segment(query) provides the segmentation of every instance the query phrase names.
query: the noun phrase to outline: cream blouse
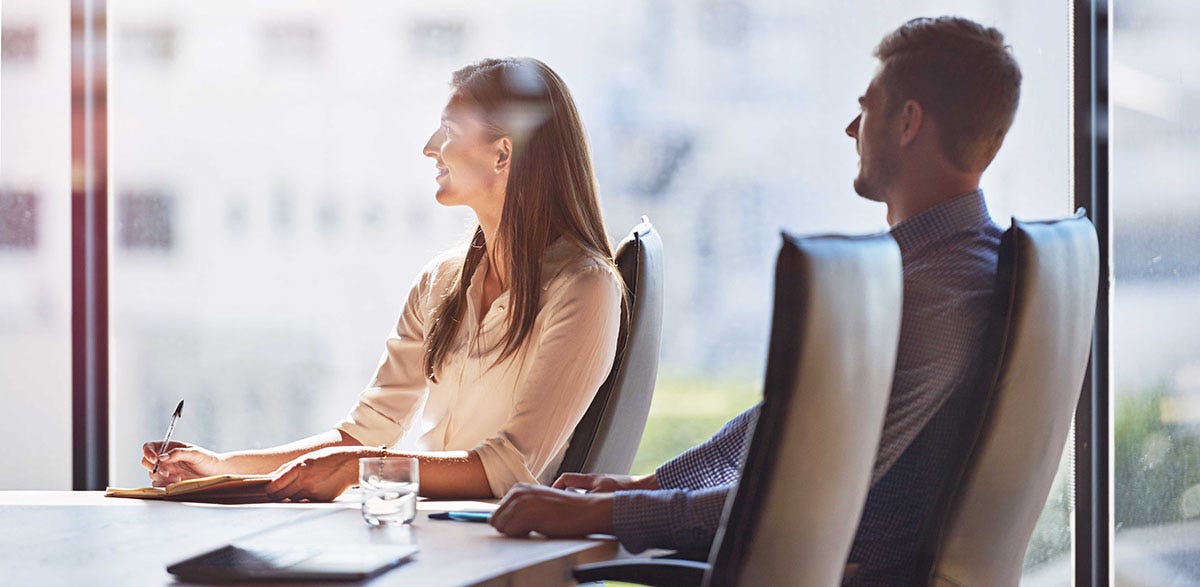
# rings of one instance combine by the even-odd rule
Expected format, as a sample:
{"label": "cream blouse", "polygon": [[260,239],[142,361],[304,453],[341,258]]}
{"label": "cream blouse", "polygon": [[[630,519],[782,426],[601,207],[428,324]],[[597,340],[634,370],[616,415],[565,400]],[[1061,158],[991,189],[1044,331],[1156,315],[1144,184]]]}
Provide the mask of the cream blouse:
{"label": "cream blouse", "polygon": [[478,318],[487,259],[480,261],[468,289],[466,314],[434,383],[423,376],[426,325],[453,282],[462,257],[437,259],[425,268],[412,287],[397,326],[385,341],[386,348],[370,386],[361,393],[357,404],[337,427],[366,446],[393,445],[402,438],[419,434],[414,447],[420,451],[474,450],[481,460],[494,496],[501,497],[516,483],[551,483],[571,435],[612,366],[617,342],[621,311],[621,285],[605,262],[561,238],[546,249],[543,259],[540,308],[533,328],[517,352],[498,363],[510,293],[501,293],[480,322]]}

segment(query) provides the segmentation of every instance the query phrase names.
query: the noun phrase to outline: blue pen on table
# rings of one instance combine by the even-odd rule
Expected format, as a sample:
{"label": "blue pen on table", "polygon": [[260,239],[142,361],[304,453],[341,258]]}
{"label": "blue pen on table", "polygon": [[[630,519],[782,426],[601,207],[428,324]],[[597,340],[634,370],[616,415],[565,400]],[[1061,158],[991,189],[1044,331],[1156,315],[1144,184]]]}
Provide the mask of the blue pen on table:
{"label": "blue pen on table", "polygon": [[429,514],[429,518],[435,520],[446,520],[470,522],[482,523],[486,523],[490,520],[491,512],[483,511],[451,511],[447,512],[437,512]]}
{"label": "blue pen on table", "polygon": [[151,474],[156,474],[159,467],[159,461],[166,451],[167,446],[170,441],[173,431],[178,420],[181,416],[184,400],[181,399],[174,411],[164,439],[160,446],[160,450],[157,456],[155,465]]}

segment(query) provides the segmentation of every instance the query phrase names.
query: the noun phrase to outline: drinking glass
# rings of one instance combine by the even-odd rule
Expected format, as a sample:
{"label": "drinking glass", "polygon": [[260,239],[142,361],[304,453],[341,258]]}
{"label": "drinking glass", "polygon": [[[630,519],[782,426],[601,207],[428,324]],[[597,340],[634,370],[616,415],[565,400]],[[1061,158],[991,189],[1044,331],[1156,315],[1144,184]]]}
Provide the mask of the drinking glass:
{"label": "drinking glass", "polygon": [[381,524],[408,524],[414,520],[419,486],[418,459],[409,457],[371,457],[359,459],[359,476],[362,493],[362,502],[361,509],[364,520],[369,524],[377,526]]}

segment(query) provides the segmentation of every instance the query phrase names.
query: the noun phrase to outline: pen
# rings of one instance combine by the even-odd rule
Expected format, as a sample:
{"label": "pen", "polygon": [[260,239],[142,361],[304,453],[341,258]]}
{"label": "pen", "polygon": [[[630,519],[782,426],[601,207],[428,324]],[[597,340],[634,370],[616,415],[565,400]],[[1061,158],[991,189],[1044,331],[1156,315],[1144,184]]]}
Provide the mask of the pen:
{"label": "pen", "polygon": [[440,520],[448,520],[484,523],[488,522],[491,516],[491,512],[483,511],[451,511],[449,512],[437,512],[429,514],[429,519]]}
{"label": "pen", "polygon": [[158,460],[165,454],[167,446],[171,438],[176,423],[181,416],[184,400],[181,399],[174,411],[164,439],[160,447],[160,451],[157,457],[155,465],[152,471],[152,474],[156,474],[159,467],[159,463]]}

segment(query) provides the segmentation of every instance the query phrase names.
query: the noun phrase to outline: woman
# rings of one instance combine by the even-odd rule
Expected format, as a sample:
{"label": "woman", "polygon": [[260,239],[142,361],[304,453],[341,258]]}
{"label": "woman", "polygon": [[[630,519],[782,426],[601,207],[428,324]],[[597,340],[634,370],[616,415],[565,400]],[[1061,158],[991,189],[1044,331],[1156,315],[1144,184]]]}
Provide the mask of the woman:
{"label": "woman", "polygon": [[[277,476],[266,489],[273,499],[331,500],[357,481],[357,459],[382,455],[414,456],[420,460],[421,494],[434,497],[502,497],[516,482],[551,482],[571,434],[612,365],[618,334],[624,292],[602,221],[594,175],[582,123],[564,82],[540,60],[487,59],[453,73],[451,96],[443,112],[442,123],[423,149],[436,162],[437,200],[445,206],[470,206],[479,221],[468,247],[430,262],[415,282],[373,380],[349,414],[333,430],[276,448],[220,453],[176,441],[160,459],[158,442],[144,444],[142,462],[158,485],[194,477],[225,473],[272,473]],[[415,424],[419,425],[418,453],[386,450]]]}

